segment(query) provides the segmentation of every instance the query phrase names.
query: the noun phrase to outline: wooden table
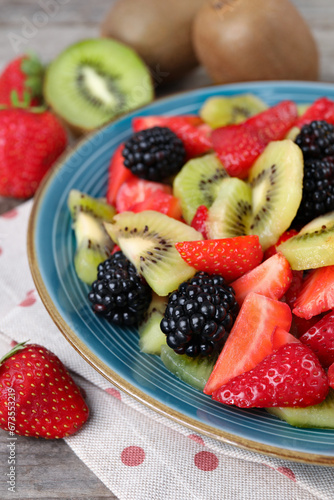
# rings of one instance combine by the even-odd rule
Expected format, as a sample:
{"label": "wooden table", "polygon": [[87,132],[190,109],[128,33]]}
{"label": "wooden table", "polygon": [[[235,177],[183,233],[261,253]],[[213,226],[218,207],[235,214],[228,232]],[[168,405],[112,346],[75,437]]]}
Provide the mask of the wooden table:
{"label": "wooden table", "polygon": [[[17,480],[17,493],[8,492],[4,479],[0,484],[0,499],[34,499],[49,500],[54,499],[89,500],[112,499],[116,498],[74,454],[64,441],[46,441],[22,437],[17,440],[17,467],[19,472]],[[113,0],[74,0],[59,2],[55,1],[59,8],[53,15],[49,15],[44,27],[31,31],[31,37],[19,47],[21,52],[30,49],[35,50],[45,62],[49,60],[71,43],[83,38],[96,37],[100,21],[109,8]],[[334,83],[334,3],[330,0],[293,0],[310,25],[318,44],[321,64],[320,80]],[[10,34],[15,33],[20,35],[28,21],[32,22],[35,15],[42,9],[36,0],[0,0],[0,68],[16,55],[10,43]],[[210,82],[204,71],[200,69],[167,90],[169,92],[206,85]],[[0,431],[0,478],[7,472],[7,433]],[[0,198],[0,214],[18,204],[20,200]]]}

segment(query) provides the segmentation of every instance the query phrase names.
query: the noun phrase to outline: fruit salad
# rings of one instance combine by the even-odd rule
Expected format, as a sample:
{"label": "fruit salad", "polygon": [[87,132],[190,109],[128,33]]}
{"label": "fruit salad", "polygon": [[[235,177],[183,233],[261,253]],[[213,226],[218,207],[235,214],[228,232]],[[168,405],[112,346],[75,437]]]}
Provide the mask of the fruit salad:
{"label": "fruit salad", "polygon": [[270,108],[257,97],[247,94],[229,98],[217,96],[206,101],[197,115],[137,117],[133,119],[133,135],[117,148],[110,162],[105,198],[97,199],[76,190],[71,191],[68,200],[77,245],[74,262],[78,278],[89,286],[87,302],[102,320],[139,329],[139,347],[143,353],[160,356],[166,367],[179,378],[222,404],[248,408],[263,408],[295,426],[334,428],[334,142],[334,103],[324,96],[303,109],[287,99]]}

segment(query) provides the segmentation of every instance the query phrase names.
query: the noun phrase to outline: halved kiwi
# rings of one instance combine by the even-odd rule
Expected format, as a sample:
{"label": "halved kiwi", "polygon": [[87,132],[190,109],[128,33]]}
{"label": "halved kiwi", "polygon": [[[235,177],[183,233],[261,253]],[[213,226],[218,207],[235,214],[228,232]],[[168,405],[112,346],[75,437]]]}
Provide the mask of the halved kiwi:
{"label": "halved kiwi", "polygon": [[96,199],[75,189],[70,191],[68,199],[68,205],[73,221],[72,226],[74,230],[76,239],[76,250],[74,258],[74,266],[79,279],[90,285],[97,277],[97,266],[109,256],[114,244],[103,226],[103,221],[111,221],[116,212],[113,206],[107,204],[104,199]]}
{"label": "halved kiwi", "polygon": [[275,243],[281,234],[289,228],[298,210],[302,197],[303,175],[303,157],[301,149],[291,140],[283,140],[271,142],[253,165],[249,174],[249,182],[252,189],[252,217],[249,228],[249,234],[257,234],[264,250]]}
{"label": "halved kiwi", "polygon": [[166,335],[161,331],[160,324],[163,318],[168,301],[168,297],[161,297],[154,293],[153,292],[151,302],[145,316],[144,321],[140,324],[138,329],[139,337],[139,347],[141,351],[150,354],[161,355],[161,346],[166,344]]}
{"label": "halved kiwi", "polygon": [[278,249],[286,258],[289,262],[293,270],[306,270],[325,266],[334,265],[334,212],[331,212],[315,219],[302,228],[298,234],[280,245]]}
{"label": "halved kiwi", "polygon": [[96,128],[110,121],[120,115],[150,102],[154,96],[153,85],[149,71],[146,66],[136,53],[130,48],[121,43],[111,39],[92,39],[79,42],[67,48],[56,58],[51,62],[46,72],[44,86],[44,97],[53,110],[71,126],[80,131],[88,131]]}
{"label": "halved kiwi", "polygon": [[174,195],[180,199],[183,217],[189,225],[195,214],[197,209],[200,205],[204,205],[209,208],[215,199],[222,180],[228,176],[227,172],[217,157],[213,154],[210,154],[188,161],[174,179],[173,188]]}
{"label": "halved kiwi", "polygon": [[329,394],[323,402],[319,404],[303,408],[297,407],[279,407],[267,408],[267,411],[272,414],[294,426],[304,428],[323,428],[334,429],[334,392],[331,388]]}
{"label": "halved kiwi", "polygon": [[221,184],[215,200],[209,210],[206,226],[208,237],[212,239],[226,238],[248,234],[249,221],[251,216],[251,208],[252,196],[251,189],[247,183],[235,177],[230,177],[223,180]]}
{"label": "halved kiwi", "polygon": [[220,96],[208,98],[201,108],[199,113],[201,117],[210,127],[215,128],[227,125],[239,123],[256,114],[268,108],[268,106],[258,97],[252,94],[244,94],[228,97]]}
{"label": "halved kiwi", "polygon": [[202,235],[191,227],[156,211],[143,211],[139,213],[125,212],[115,215],[113,224],[105,224],[105,228],[114,242],[118,244],[123,252],[136,268],[138,273],[142,275],[155,293],[161,296],[165,296],[178,288],[179,284],[193,276],[196,270],[184,261],[175,247],[175,243],[180,241],[203,240]]}

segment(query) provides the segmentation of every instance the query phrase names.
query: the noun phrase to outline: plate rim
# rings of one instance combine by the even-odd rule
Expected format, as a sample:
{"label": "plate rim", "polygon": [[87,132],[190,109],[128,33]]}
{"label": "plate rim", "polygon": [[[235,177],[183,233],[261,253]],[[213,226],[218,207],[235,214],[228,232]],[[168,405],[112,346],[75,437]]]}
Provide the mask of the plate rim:
{"label": "plate rim", "polygon": [[[54,178],[71,156],[86,143],[102,130],[118,122],[124,115],[112,122],[105,124],[77,141],[74,147],[63,153],[52,168],[43,179],[34,197],[32,209],[29,217],[27,235],[27,250],[29,266],[36,289],[48,313],[55,324],[65,338],[80,355],[88,363],[108,381],[144,405],[168,419],[186,427],[193,431],[219,441],[250,451],[277,458],[315,465],[334,466],[334,456],[298,451],[265,444],[227,432],[190,417],[158,401],[133,385],[125,380],[102,361],[98,357],[74,332],[61,315],[50,296],[43,279],[38,263],[36,244],[36,229],[40,207]],[[251,82],[203,87],[198,89],[181,91],[155,100],[151,103],[134,111],[134,113],[141,112],[157,102],[169,101],[183,94],[195,94],[212,89],[218,90],[240,89],[252,86],[258,88],[263,85],[276,86],[290,85],[294,87],[301,86],[311,88],[323,86],[334,90],[334,84],[325,82],[314,82],[292,81]]]}

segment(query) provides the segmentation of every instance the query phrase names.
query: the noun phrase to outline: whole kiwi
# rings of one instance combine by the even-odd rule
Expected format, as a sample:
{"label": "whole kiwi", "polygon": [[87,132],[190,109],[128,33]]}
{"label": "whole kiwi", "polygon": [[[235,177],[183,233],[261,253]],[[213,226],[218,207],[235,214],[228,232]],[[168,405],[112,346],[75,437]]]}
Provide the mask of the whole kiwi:
{"label": "whole kiwi", "polygon": [[101,36],[114,38],[130,46],[138,53],[151,69],[153,78],[158,85],[173,81],[184,75],[198,64],[192,44],[191,35],[191,29],[194,16],[205,0],[117,0],[109,11],[101,26]]}
{"label": "whole kiwi", "polygon": [[318,76],[318,57],[316,44],[308,26],[295,7],[287,0],[208,0],[199,10],[195,17],[193,27],[193,41],[196,55],[215,83],[226,83],[239,81],[284,79],[315,80]]}

